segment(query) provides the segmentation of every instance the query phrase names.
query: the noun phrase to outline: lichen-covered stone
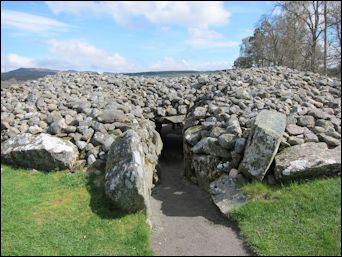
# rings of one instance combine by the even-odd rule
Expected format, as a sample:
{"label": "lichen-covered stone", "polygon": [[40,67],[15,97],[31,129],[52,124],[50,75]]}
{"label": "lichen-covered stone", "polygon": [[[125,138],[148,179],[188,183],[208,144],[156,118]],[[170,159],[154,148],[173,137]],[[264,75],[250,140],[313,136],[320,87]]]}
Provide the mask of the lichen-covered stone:
{"label": "lichen-covered stone", "polygon": [[38,135],[33,135],[28,133],[24,133],[10,139],[3,144],[1,148],[1,160],[6,163],[13,164],[26,168],[31,168],[39,170],[48,171],[68,169],[72,169],[78,157],[78,151],[76,146],[70,142],[60,139],[60,138],[43,133]]}
{"label": "lichen-covered stone", "polygon": [[275,156],[275,177],[279,180],[287,180],[297,178],[309,178],[324,175],[329,175],[336,174],[341,171],[341,145],[333,149],[328,149],[327,144],[322,142],[316,143],[311,142],[287,148]]}
{"label": "lichen-covered stone", "polygon": [[254,126],[249,138],[247,144],[243,159],[239,166],[239,172],[240,172],[249,177],[261,180],[263,179],[275,156],[278,150],[283,134],[285,130],[286,122],[286,117],[284,114],[274,111],[262,110],[256,118]]}
{"label": "lichen-covered stone", "polygon": [[149,211],[150,205],[150,190],[148,186],[150,183],[147,178],[152,178],[152,173],[149,177],[144,167],[144,154],[141,143],[141,139],[137,133],[133,130],[129,130],[115,139],[110,148],[107,159],[105,181],[105,190],[106,194],[113,202],[116,206],[128,212],[134,212],[140,210]]}
{"label": "lichen-covered stone", "polygon": [[203,189],[207,191],[209,191],[209,185],[213,180],[217,178],[219,174],[217,168],[218,165],[221,161],[221,159],[215,156],[209,155],[193,155],[192,160],[192,168],[193,166],[195,172],[198,185]]}

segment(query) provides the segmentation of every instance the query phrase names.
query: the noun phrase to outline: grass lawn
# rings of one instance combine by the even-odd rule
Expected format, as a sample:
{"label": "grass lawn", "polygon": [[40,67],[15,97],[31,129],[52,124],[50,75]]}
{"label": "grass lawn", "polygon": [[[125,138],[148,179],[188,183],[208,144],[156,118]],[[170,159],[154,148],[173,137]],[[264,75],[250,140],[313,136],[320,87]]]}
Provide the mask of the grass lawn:
{"label": "grass lawn", "polygon": [[73,174],[66,172],[43,173],[13,168],[9,166],[2,165],[1,172],[1,255],[139,255],[153,255],[149,241],[150,231],[148,226],[145,222],[145,215],[141,213],[126,215],[112,208],[105,196],[103,189],[97,189],[90,185],[84,173]]}
{"label": "grass lawn", "polygon": [[341,255],[341,177],[327,179],[313,180],[301,183],[294,183],[281,187],[272,188],[259,182],[246,185],[242,188],[249,195],[250,201],[232,212],[232,216],[239,224],[242,236],[246,239],[247,243],[257,255],[310,256],[314,256]]}

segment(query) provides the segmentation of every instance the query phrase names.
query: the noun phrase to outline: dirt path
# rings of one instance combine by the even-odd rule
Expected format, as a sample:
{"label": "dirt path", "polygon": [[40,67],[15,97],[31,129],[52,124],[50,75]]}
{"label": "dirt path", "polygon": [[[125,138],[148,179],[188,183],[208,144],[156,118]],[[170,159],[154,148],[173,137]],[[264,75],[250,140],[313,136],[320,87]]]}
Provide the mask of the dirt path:
{"label": "dirt path", "polygon": [[180,155],[182,146],[182,138],[179,130],[177,135],[168,129],[163,129],[163,135],[164,149],[162,154],[160,163],[161,167],[161,183],[153,190],[151,202],[152,208],[152,220],[153,226],[152,241],[152,245],[155,255],[163,256],[170,255],[212,255],[233,256],[250,255],[250,253],[244,246],[242,240],[238,237],[235,226],[222,216],[215,205],[210,200],[208,194],[186,180],[181,174],[183,167],[182,155]]}

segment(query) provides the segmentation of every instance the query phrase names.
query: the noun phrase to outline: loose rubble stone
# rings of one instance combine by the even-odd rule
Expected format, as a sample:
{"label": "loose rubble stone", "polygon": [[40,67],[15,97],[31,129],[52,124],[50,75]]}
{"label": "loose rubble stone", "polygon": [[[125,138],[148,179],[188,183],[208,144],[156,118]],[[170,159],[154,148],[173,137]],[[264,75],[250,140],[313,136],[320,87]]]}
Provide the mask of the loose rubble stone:
{"label": "loose rubble stone", "polygon": [[192,149],[193,152],[198,154],[199,153],[211,154],[211,155],[220,157],[229,158],[230,157],[230,153],[225,149],[219,145],[218,141],[216,138],[206,137],[199,141]]}
{"label": "loose rubble stone", "polygon": [[232,134],[223,134],[218,137],[218,141],[221,146],[229,150],[233,149],[236,143],[237,137],[236,135]]}
{"label": "loose rubble stone", "polygon": [[296,125],[294,124],[290,124],[286,126],[286,130],[288,133],[288,134],[293,136],[303,134],[304,132],[304,128]]}

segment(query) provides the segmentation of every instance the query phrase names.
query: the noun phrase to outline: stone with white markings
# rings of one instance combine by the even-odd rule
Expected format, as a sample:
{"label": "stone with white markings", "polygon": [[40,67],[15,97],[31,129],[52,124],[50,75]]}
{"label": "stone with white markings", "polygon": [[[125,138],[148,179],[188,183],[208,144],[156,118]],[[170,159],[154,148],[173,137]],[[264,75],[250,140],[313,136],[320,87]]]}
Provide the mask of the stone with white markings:
{"label": "stone with white markings", "polygon": [[324,175],[332,175],[341,172],[341,146],[329,150],[327,144],[322,142],[318,143],[312,142],[286,148],[275,157],[275,177],[279,180],[286,180],[298,178],[309,178]]}
{"label": "stone with white markings", "polygon": [[7,163],[18,165],[27,168],[33,168],[39,170],[47,171],[68,169],[72,169],[78,157],[77,147],[72,143],[51,135],[43,133],[37,136],[27,133],[21,134],[6,141],[1,148],[1,160]]}

